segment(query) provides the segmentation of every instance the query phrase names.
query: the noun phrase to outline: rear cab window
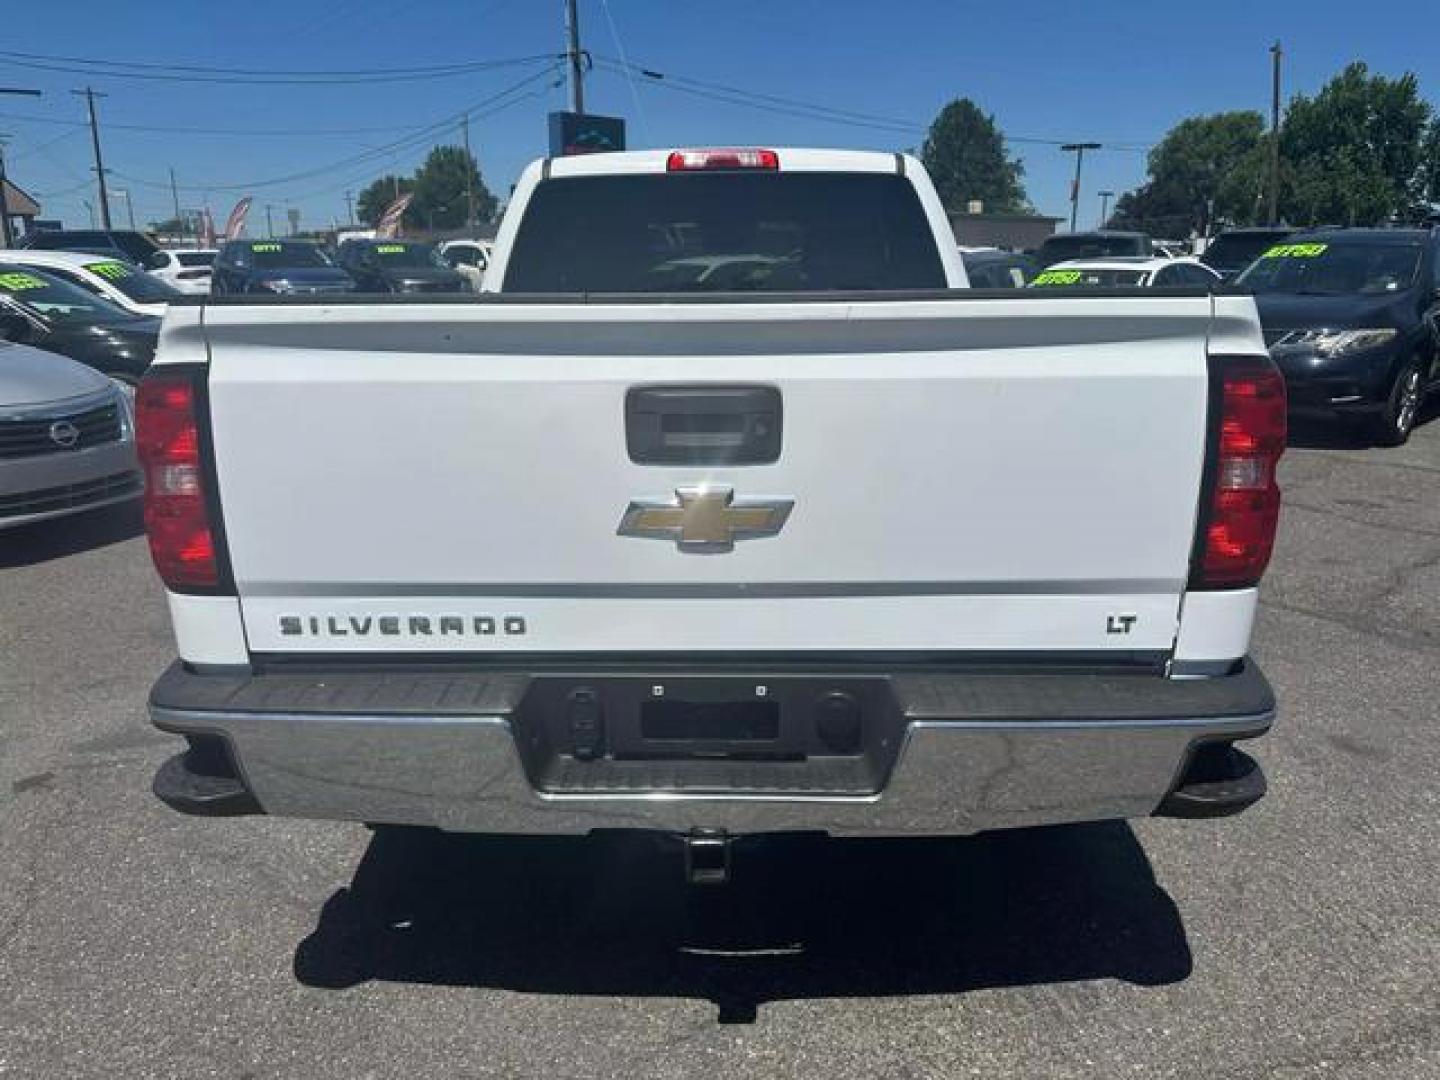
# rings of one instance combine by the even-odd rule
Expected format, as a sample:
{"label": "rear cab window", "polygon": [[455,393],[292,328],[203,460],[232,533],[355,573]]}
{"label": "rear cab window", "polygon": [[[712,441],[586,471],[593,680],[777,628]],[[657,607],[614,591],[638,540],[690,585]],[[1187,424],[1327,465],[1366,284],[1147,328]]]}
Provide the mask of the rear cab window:
{"label": "rear cab window", "polygon": [[505,276],[504,291],[519,293],[654,293],[944,289],[945,273],[929,222],[913,186],[903,177],[885,174],[783,172],[652,174],[548,179],[538,184],[522,216]]}

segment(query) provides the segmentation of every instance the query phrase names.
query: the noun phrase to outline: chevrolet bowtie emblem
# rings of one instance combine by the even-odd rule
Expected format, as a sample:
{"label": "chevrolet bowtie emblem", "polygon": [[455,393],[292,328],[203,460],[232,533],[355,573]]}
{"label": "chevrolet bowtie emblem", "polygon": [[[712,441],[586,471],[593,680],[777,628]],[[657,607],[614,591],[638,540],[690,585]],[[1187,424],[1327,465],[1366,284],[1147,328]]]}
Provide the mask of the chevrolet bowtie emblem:
{"label": "chevrolet bowtie emblem", "polygon": [[675,502],[633,501],[626,509],[617,531],[622,536],[672,540],[683,553],[721,553],[731,551],[736,541],[774,536],[782,529],[794,505],[793,500],[736,500],[731,487],[677,487]]}

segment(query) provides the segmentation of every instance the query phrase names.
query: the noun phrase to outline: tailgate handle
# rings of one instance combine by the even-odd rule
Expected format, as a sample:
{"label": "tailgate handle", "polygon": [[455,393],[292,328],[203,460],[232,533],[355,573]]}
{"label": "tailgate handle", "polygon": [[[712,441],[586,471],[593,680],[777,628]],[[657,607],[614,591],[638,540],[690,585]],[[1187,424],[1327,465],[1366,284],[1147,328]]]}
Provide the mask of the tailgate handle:
{"label": "tailgate handle", "polygon": [[631,388],[627,394],[625,416],[627,447],[630,458],[636,464],[736,465],[772,463],[779,459],[782,433],[782,400],[778,388],[762,386],[656,386]]}

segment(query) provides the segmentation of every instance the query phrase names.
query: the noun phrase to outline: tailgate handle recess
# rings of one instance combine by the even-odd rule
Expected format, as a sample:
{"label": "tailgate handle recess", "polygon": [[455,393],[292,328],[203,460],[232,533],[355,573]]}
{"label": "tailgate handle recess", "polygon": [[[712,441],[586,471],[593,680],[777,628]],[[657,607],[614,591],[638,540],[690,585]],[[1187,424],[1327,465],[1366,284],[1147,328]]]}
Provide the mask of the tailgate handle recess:
{"label": "tailgate handle recess", "polygon": [[780,456],[782,430],[782,400],[779,390],[772,386],[657,386],[633,388],[627,393],[625,415],[627,447],[630,459],[636,464],[733,465],[774,463]]}

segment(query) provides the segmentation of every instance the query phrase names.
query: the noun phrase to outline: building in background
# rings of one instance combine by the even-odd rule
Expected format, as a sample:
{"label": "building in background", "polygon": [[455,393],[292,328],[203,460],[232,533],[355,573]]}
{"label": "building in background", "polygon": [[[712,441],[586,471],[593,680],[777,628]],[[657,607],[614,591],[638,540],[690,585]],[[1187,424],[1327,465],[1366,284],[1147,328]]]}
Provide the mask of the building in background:
{"label": "building in background", "polygon": [[1018,251],[1026,251],[1036,249],[1044,239],[1054,234],[1062,218],[1041,215],[951,211],[948,215],[957,245],[964,247],[994,247]]}
{"label": "building in background", "polygon": [[39,203],[7,178],[4,182],[4,208],[12,223],[13,235],[18,236],[27,234],[33,230],[35,220],[42,211]]}

